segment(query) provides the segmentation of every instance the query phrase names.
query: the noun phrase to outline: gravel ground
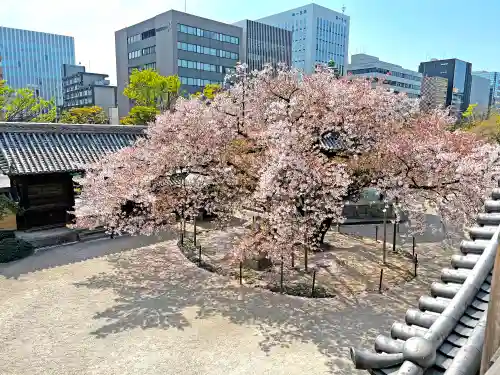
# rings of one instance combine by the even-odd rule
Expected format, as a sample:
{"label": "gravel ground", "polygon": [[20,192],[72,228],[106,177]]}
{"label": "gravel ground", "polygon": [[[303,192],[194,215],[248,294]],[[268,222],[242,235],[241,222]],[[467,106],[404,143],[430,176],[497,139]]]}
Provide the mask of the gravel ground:
{"label": "gravel ground", "polygon": [[383,295],[371,295],[354,302],[340,299],[312,300],[275,294],[257,289],[240,287],[227,279],[201,270],[186,260],[167,235],[157,239],[140,237],[104,240],[56,248],[8,265],[0,265],[0,375],[65,374],[119,375],[128,374],[154,375],[159,374],[185,375],[256,374],[290,375],[309,373],[316,374],[367,374],[353,369],[348,356],[348,346],[373,347],[373,339],[377,334],[388,330],[395,319],[402,319],[405,309],[416,304],[417,297],[426,292],[442,264],[431,262],[435,269],[405,286]]}

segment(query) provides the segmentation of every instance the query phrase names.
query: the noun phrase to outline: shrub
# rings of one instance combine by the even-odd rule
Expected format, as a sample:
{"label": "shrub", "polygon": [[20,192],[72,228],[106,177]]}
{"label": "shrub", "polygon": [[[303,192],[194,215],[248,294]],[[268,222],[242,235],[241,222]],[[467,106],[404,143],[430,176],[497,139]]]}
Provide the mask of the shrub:
{"label": "shrub", "polygon": [[15,231],[13,230],[0,230],[0,241],[2,241],[4,239],[11,238],[15,238]]}
{"label": "shrub", "polygon": [[30,243],[26,241],[16,238],[5,238],[0,241],[0,263],[4,263],[19,259],[21,259],[33,254],[34,250],[34,246]]}

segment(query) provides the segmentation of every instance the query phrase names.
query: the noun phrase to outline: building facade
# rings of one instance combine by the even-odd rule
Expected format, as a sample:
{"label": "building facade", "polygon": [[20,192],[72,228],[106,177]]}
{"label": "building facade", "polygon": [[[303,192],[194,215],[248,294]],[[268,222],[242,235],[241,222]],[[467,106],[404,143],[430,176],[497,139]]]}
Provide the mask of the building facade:
{"label": "building facade", "polygon": [[115,32],[115,37],[119,116],[123,117],[127,114],[132,104],[123,94],[123,90],[128,83],[130,74],[133,69],[156,69],[162,76],[178,75],[182,84],[182,89],[189,93],[201,91],[204,86],[210,83],[222,84],[227,73],[234,71],[234,67],[240,59],[242,32],[240,27],[203,18],[174,10],[170,10],[140,23]]}
{"label": "building facade", "polygon": [[335,61],[341,74],[345,74],[348,61],[348,47],[349,37],[350,17],[342,13],[314,4],[310,4],[303,6],[256,20],[259,22],[292,31],[292,66],[308,73],[314,72],[316,64],[326,64],[331,60]]}
{"label": "building facade", "polygon": [[29,88],[34,90],[35,94],[46,99],[55,99],[57,104],[62,104],[61,69],[62,64],[75,64],[75,46],[73,37],[4,27],[0,27],[0,54],[1,74],[11,88]]}
{"label": "building facade", "polygon": [[292,32],[288,30],[249,20],[244,20],[233,24],[242,28],[243,32],[241,41],[242,51],[241,61],[247,64],[249,71],[257,70],[261,70],[265,64],[269,63],[274,65],[280,63],[290,67],[292,63]]}
{"label": "building facade", "polygon": [[416,98],[420,97],[422,76],[420,73],[411,70],[405,69],[400,66],[379,60],[377,57],[364,54],[356,54],[351,56],[351,62],[348,66],[347,73],[357,76],[376,78],[379,82],[383,82],[383,86],[396,93],[405,92],[410,98]]}
{"label": "building facade", "polygon": [[470,100],[470,104],[477,105],[474,109],[474,114],[480,117],[484,117],[488,116],[490,107],[489,108],[490,100],[490,83],[489,79],[483,77],[472,75],[471,91]]}
{"label": "building facade", "polygon": [[490,83],[490,94],[489,105],[490,109],[500,113],[500,72],[475,71],[477,72],[472,72],[472,75],[483,77],[488,79]]}
{"label": "building facade", "polygon": [[77,107],[82,107],[99,106],[109,115],[109,109],[117,107],[117,86],[111,86],[106,74],[91,73],[86,71],[84,66],[64,64],[62,70],[62,79],[63,101],[61,109],[66,110]]}
{"label": "building facade", "polygon": [[433,77],[426,76],[422,77],[421,90],[421,98],[420,105],[422,109],[427,110],[446,107],[446,102],[448,83],[448,79],[441,77]]}
{"label": "building facade", "polygon": [[472,64],[458,59],[449,59],[441,60],[433,59],[430,61],[420,63],[419,71],[423,76],[440,77],[446,78],[448,80],[448,84],[446,102],[446,107],[450,107],[453,113],[458,116],[467,109],[470,103],[470,99],[472,79]]}

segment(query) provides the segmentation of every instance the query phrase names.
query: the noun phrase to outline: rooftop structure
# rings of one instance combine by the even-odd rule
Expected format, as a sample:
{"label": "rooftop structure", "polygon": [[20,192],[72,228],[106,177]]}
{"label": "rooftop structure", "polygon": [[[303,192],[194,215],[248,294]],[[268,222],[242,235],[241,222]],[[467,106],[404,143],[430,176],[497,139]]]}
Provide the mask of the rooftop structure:
{"label": "rooftop structure", "polygon": [[383,82],[384,86],[396,93],[405,92],[411,98],[416,98],[420,97],[421,89],[422,74],[408,69],[405,69],[398,65],[382,61],[377,57],[364,54],[356,54],[351,56],[351,63],[347,66],[348,74],[359,76],[375,78]]}
{"label": "rooftop structure", "polygon": [[431,285],[431,296],[422,296],[418,303],[418,308],[408,310],[405,317],[405,322],[395,322],[391,329],[390,336],[380,335],[375,340],[375,353],[351,349],[351,357],[357,368],[364,369],[375,375],[476,375],[480,368],[482,348],[485,336],[487,311],[491,292],[493,267],[499,242],[500,226],[500,187],[493,190],[490,200],[485,201],[485,212],[478,215],[477,226],[469,229],[470,240],[463,241],[460,246],[461,254],[453,255],[451,262],[452,268],[442,269],[440,282],[436,282]]}

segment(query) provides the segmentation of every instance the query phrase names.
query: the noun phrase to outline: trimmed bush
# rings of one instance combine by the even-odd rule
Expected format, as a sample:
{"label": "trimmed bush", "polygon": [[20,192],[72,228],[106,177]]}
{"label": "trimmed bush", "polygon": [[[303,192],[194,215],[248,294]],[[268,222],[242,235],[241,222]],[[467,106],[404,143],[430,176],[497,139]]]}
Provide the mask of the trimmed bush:
{"label": "trimmed bush", "polygon": [[24,258],[34,253],[34,246],[30,243],[26,241],[16,238],[5,238],[0,241],[0,263],[4,263]]}
{"label": "trimmed bush", "polygon": [[0,241],[2,241],[4,239],[11,238],[15,238],[15,231],[13,230],[0,230]]}

